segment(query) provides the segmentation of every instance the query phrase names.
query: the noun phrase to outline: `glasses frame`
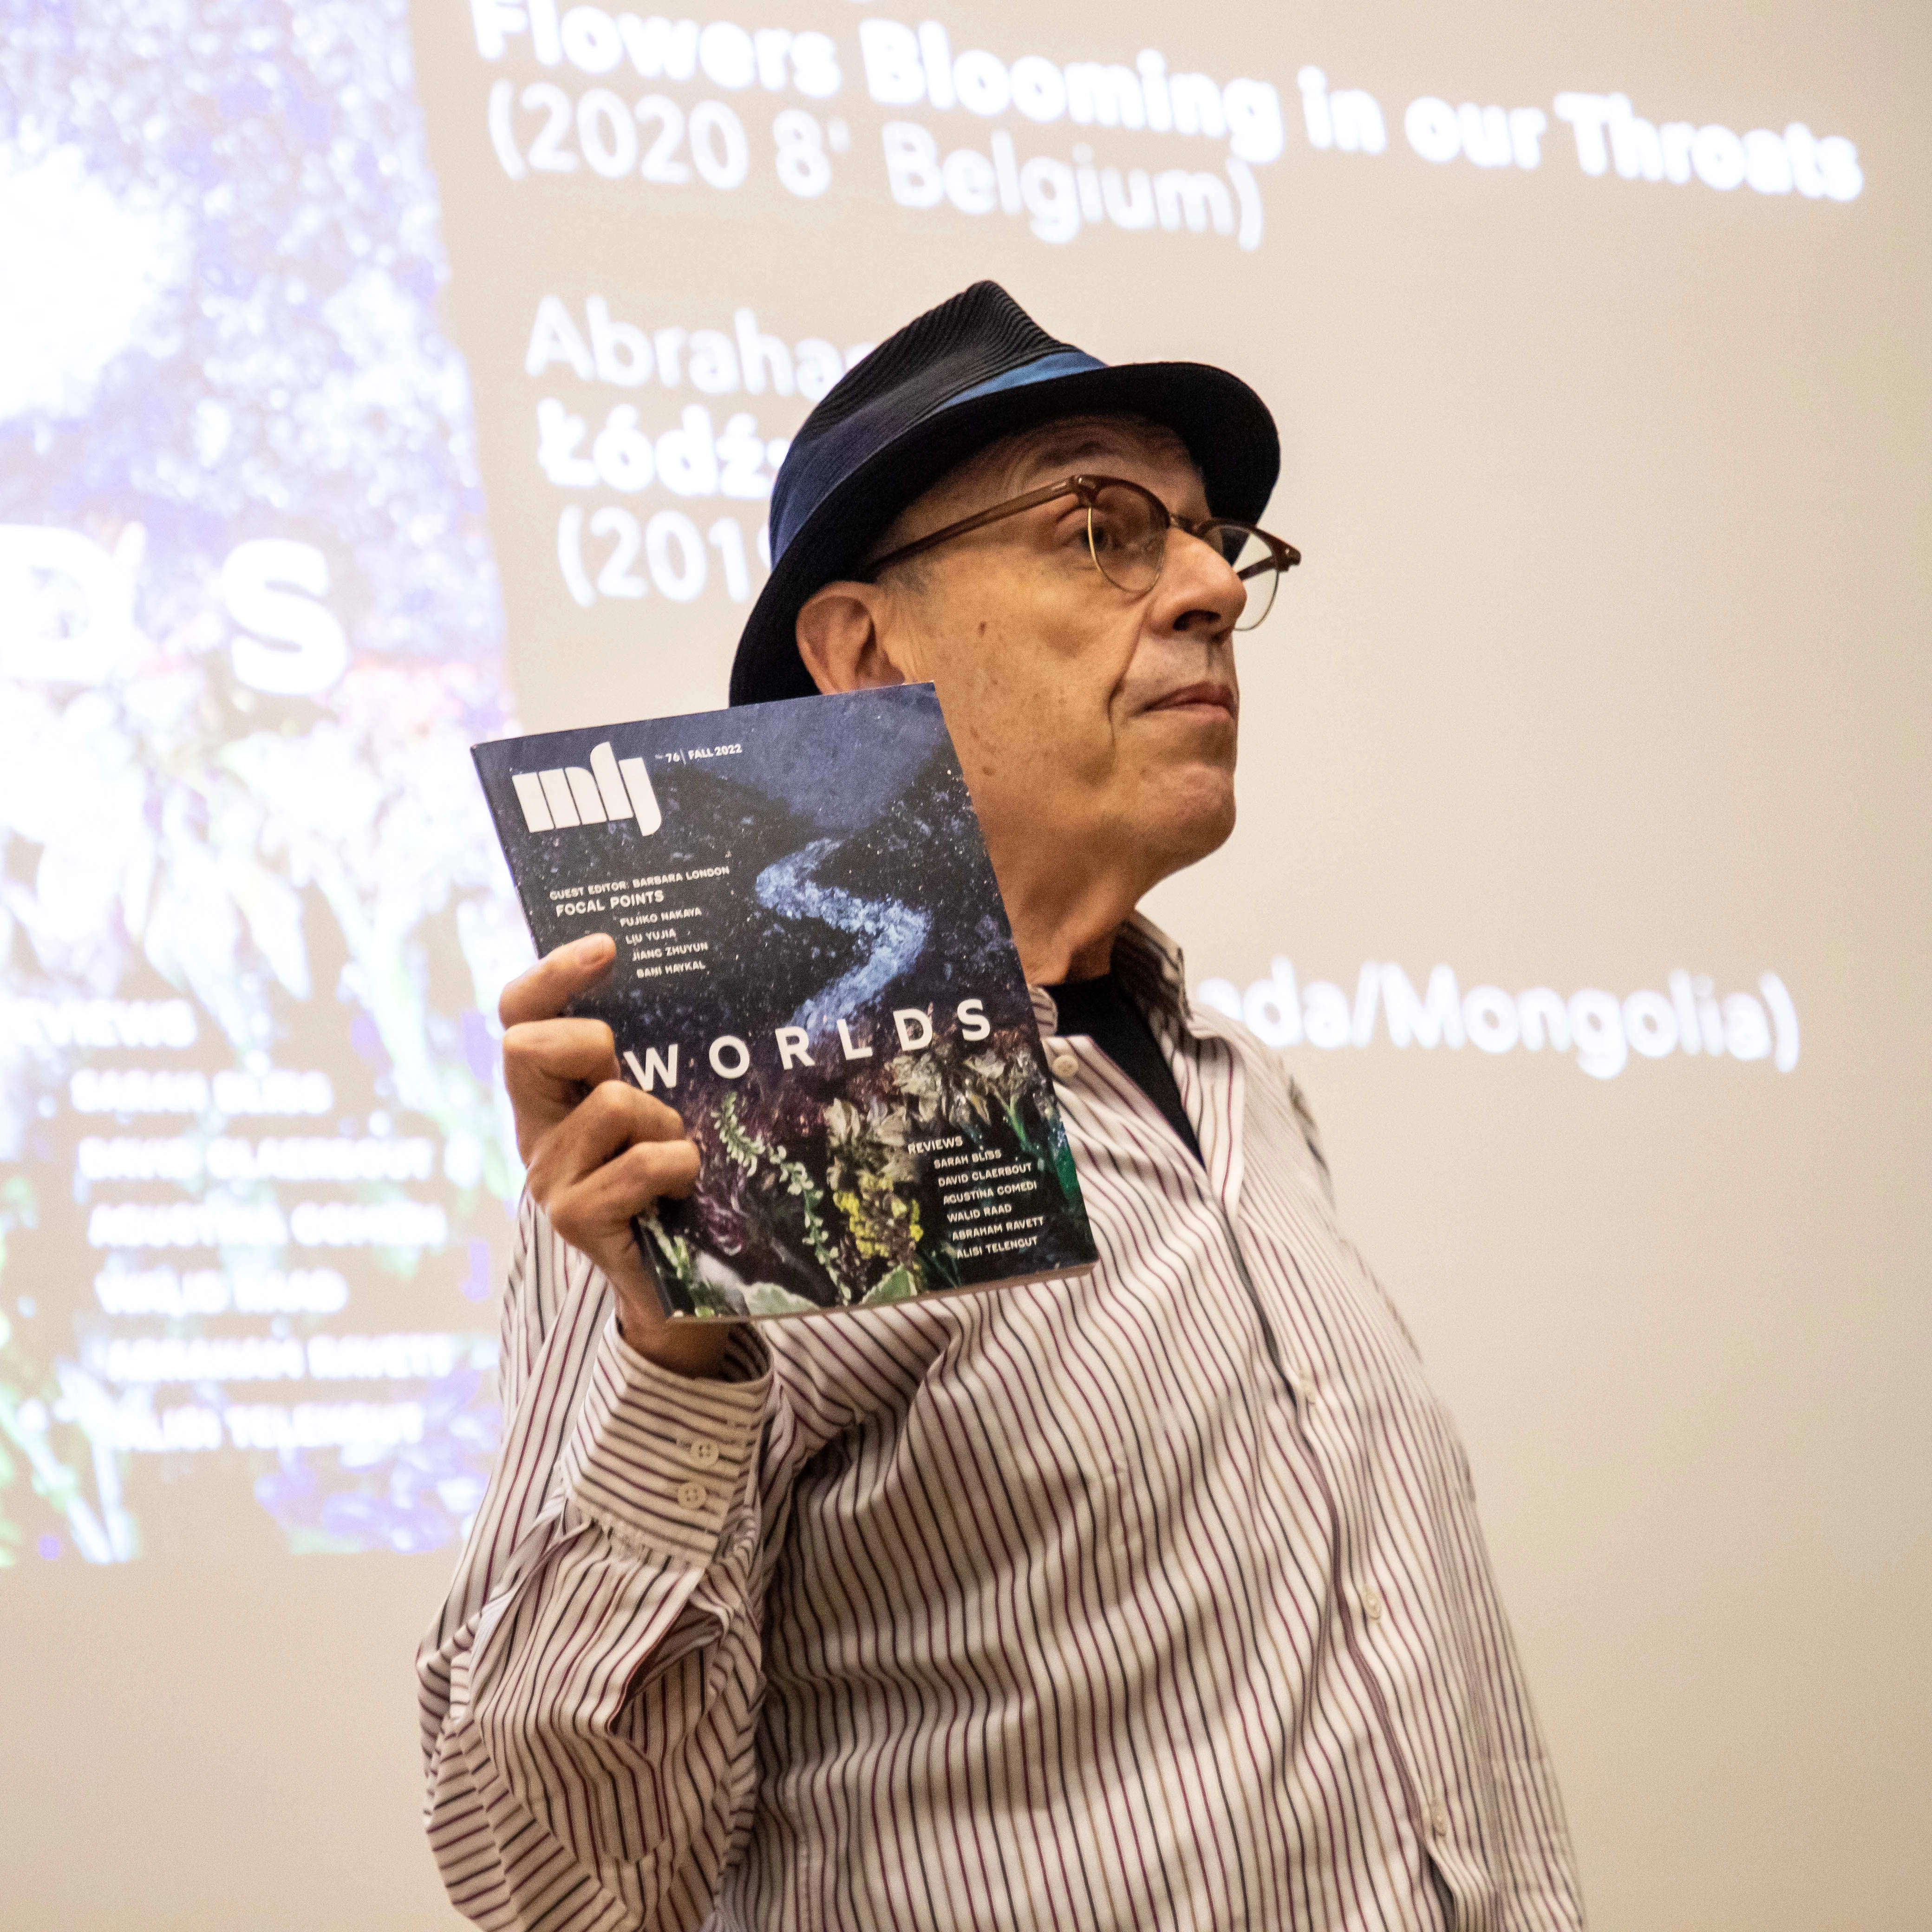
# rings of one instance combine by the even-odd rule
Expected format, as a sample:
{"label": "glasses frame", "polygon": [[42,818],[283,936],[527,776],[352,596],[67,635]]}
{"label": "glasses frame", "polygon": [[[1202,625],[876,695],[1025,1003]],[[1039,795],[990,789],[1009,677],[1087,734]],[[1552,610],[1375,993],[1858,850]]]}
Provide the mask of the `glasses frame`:
{"label": "glasses frame", "polygon": [[[1174,528],[1214,547],[1210,532],[1236,530],[1263,545],[1268,554],[1234,574],[1244,584],[1264,569],[1271,569],[1277,586],[1280,578],[1302,560],[1298,548],[1243,520],[1214,517],[1198,520],[1184,518],[1171,511],[1152,490],[1128,478],[1080,472],[974,514],[876,559],[860,573],[860,581],[872,581],[885,569],[970,532],[1071,495],[1078,496],[1085,511],[1089,559],[1102,579],[1130,596],[1145,596],[1157,585],[1166,561],[1166,536]],[[1144,500],[1156,514],[1156,529],[1162,539],[1162,552],[1153,582],[1139,591],[1119,583],[1102,564],[1094,534],[1094,513],[1100,494],[1106,488],[1125,488]],[[1273,604],[1273,593],[1259,616],[1236,629],[1252,629],[1264,620]]]}

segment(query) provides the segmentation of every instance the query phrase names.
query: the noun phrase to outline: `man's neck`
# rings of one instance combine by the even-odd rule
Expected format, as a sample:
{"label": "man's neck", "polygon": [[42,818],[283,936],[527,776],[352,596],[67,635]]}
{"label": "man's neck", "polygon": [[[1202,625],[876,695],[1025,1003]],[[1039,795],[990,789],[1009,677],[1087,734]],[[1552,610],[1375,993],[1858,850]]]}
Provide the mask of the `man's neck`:
{"label": "man's neck", "polygon": [[1110,971],[1115,927],[1102,936],[1079,947],[1064,952],[1052,950],[1037,955],[1042,959],[1064,957],[1066,963],[1060,970],[1036,969],[1024,949],[1022,952],[1022,963],[1029,985],[1050,986],[1102,978]]}
{"label": "man's neck", "polygon": [[1002,872],[1000,880],[1025,978],[1030,985],[1050,985],[1102,976],[1110,970],[1114,938],[1120,925],[1132,912],[1140,896],[1135,882],[1098,873],[1075,879],[1064,874],[1015,879]]}

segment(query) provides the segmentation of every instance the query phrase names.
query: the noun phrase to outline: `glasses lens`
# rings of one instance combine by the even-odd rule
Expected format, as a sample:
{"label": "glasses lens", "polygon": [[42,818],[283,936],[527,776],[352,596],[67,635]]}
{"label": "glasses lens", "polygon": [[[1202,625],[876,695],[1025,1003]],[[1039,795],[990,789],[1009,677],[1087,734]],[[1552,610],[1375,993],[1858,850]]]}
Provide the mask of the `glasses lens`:
{"label": "glasses lens", "polygon": [[1094,562],[1108,580],[1122,590],[1138,596],[1150,590],[1160,575],[1165,550],[1166,518],[1155,502],[1137,490],[1117,484],[1100,489],[1088,513],[1089,537]]}
{"label": "glasses lens", "polygon": [[1234,570],[1247,590],[1247,600],[1236,628],[1240,631],[1252,630],[1266,618],[1273,604],[1282,573],[1278,553],[1248,525],[1231,523],[1211,523],[1202,530],[1203,539],[1215,548]]}
{"label": "glasses lens", "polygon": [[1239,561],[1252,535],[1245,525],[1233,524],[1210,524],[1205,539],[1216,549],[1228,564],[1239,569]]}

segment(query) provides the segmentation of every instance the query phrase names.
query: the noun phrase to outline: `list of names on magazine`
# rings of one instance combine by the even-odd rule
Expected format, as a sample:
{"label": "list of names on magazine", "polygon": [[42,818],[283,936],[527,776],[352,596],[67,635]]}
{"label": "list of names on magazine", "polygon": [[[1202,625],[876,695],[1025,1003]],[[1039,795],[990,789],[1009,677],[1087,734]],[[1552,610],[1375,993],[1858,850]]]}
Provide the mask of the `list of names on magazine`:
{"label": "list of names on magazine", "polygon": [[597,922],[598,928],[610,930],[620,944],[621,959],[634,980],[643,981],[707,971],[710,943],[701,936],[706,884],[729,877],[732,868],[726,864],[552,889],[550,896],[556,916]]}
{"label": "list of names on magazine", "polygon": [[942,1144],[933,1161],[941,1202],[956,1251],[962,1258],[1031,1247],[1046,1220],[1043,1214],[1019,1214],[1039,1192],[1040,1181],[1030,1162],[994,1148],[974,1148],[962,1137]]}

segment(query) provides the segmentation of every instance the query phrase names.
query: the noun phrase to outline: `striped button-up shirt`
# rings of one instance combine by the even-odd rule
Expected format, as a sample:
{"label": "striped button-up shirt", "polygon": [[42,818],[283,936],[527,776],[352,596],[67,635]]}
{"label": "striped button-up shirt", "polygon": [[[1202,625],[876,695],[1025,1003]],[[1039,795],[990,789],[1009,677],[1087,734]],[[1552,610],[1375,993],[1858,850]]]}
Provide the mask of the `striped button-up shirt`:
{"label": "striped button-up shirt", "polygon": [[1150,1019],[1199,1140],[1202,1161],[1090,1041],[1058,1037],[1050,999],[1035,994],[1100,1259],[1088,1277],[740,1330],[719,1379],[680,1378],[626,1346],[606,1280],[525,1202],[503,1320],[503,1446],[444,1610],[419,1657],[430,1838],[451,1897],[485,1926],[741,1928],[1570,1928],[1582,1918],[1562,1808],[1485,1553],[1464,1453],[1390,1303],[1335,1222],[1327,1171],[1300,1096],[1276,1058],[1234,1022],[1188,1003],[1178,954],[1138,919],[1118,939],[1116,970]]}

